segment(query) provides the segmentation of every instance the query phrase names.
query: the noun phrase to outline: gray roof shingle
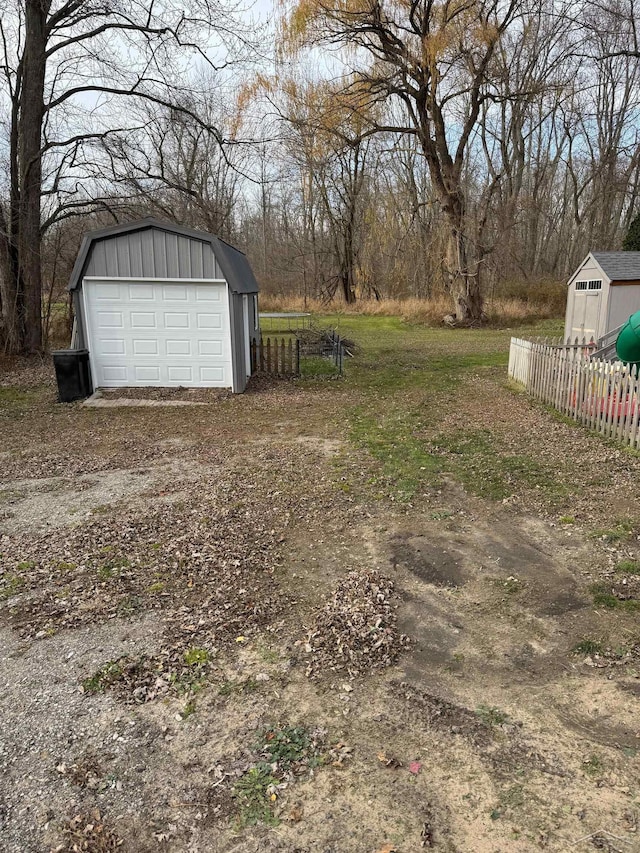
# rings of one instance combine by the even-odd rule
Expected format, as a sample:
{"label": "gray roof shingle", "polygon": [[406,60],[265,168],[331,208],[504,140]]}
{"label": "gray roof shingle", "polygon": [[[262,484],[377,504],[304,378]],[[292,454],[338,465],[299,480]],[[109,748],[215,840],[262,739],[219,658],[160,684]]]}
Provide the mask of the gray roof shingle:
{"label": "gray roof shingle", "polygon": [[640,251],[610,251],[606,252],[593,252],[592,255],[611,281],[616,281],[633,280],[640,279]]}

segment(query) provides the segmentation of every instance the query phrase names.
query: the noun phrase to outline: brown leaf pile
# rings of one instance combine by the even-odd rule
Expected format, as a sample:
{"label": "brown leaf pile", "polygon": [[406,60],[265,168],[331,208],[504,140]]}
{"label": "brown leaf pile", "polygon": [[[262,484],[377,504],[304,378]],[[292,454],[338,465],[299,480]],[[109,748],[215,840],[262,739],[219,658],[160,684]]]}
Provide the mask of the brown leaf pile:
{"label": "brown leaf pile", "polygon": [[331,598],[317,614],[313,627],[309,632],[304,646],[308,656],[307,677],[316,677],[326,670],[346,672],[352,677],[391,665],[397,659],[399,652],[410,644],[409,638],[397,631],[395,608],[392,603],[394,592],[393,582],[375,572],[360,573],[353,571],[346,575],[338,584]]}
{"label": "brown leaf pile", "polygon": [[61,831],[63,843],[55,848],[55,853],[111,853],[121,847],[122,842],[112,830],[104,824],[101,813],[96,809],[89,814],[77,814],[66,823]]}

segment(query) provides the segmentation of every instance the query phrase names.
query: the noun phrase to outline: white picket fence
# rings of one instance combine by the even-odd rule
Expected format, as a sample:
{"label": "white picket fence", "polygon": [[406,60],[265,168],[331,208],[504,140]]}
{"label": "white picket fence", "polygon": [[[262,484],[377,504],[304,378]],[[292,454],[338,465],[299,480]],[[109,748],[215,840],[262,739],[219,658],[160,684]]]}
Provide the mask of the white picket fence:
{"label": "white picket fence", "polygon": [[595,348],[595,344],[565,344],[561,341],[531,340],[511,338],[508,375],[535,398],[551,406],[563,414],[590,429],[633,448],[640,448],[640,391],[637,366],[630,367],[621,363],[590,358],[590,354]]}

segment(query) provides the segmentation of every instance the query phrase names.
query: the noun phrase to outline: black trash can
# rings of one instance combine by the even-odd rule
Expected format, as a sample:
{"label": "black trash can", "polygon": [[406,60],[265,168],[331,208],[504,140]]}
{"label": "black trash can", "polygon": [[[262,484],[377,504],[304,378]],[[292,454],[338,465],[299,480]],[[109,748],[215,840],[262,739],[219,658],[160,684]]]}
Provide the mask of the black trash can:
{"label": "black trash can", "polygon": [[93,392],[89,363],[89,351],[85,349],[75,350],[67,349],[52,352],[57,382],[59,401],[65,403],[89,397]]}

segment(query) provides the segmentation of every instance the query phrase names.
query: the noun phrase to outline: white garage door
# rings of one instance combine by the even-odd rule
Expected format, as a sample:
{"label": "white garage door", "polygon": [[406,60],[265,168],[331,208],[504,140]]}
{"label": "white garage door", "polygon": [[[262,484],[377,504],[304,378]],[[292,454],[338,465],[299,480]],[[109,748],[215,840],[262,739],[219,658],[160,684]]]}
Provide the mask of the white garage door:
{"label": "white garage door", "polygon": [[111,281],[84,279],[83,286],[91,366],[94,385],[100,387],[158,386],[232,387],[231,348],[227,283],[210,283]]}

